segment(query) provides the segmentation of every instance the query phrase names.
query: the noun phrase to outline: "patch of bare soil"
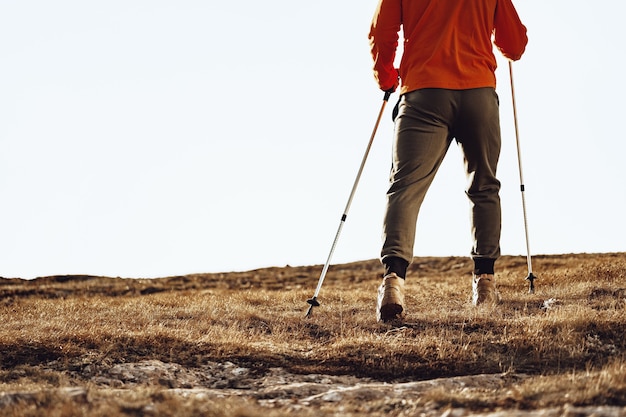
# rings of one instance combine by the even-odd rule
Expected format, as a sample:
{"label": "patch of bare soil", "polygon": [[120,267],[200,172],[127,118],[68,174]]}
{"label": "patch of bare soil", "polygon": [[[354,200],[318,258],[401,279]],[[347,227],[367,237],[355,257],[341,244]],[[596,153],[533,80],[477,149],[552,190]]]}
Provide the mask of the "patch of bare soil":
{"label": "patch of bare soil", "polygon": [[[166,363],[156,360],[146,360],[141,362],[115,364],[93,372],[88,363],[76,376],[85,381],[83,386],[0,392],[0,410],[7,410],[16,405],[30,405],[34,407],[46,403],[45,398],[53,398],[60,403],[68,402],[83,405],[109,398],[128,403],[123,394],[141,389],[149,389],[147,398],[133,406],[121,406],[120,413],[135,415],[160,415],[153,400],[168,397],[179,397],[180,401],[211,402],[234,399],[243,404],[249,400],[259,406],[254,409],[239,407],[232,415],[253,415],[264,410],[279,410],[286,415],[315,411],[317,415],[385,415],[383,414],[458,417],[472,416],[513,417],[541,416],[546,417],[568,416],[619,417],[626,415],[626,406],[577,406],[569,404],[541,409],[525,410],[512,408],[498,411],[482,412],[458,406],[444,405],[434,401],[424,401],[428,394],[441,392],[460,393],[469,398],[482,396],[485,392],[500,392],[504,395],[514,396],[515,387],[531,377],[521,374],[484,374],[398,383],[384,383],[365,378],[324,375],[296,375],[279,368],[272,368],[262,376],[256,375],[251,369],[238,366],[230,362],[210,363],[198,368],[189,368],[173,363]],[[78,415],[75,409],[66,415]],[[53,369],[59,364],[51,363]]]}

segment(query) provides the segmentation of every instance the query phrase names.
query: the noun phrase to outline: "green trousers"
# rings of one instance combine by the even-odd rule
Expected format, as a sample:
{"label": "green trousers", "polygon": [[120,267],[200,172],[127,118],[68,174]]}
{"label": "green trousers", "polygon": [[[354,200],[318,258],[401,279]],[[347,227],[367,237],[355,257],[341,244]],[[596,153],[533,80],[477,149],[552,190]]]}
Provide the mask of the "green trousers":
{"label": "green trousers", "polygon": [[425,196],[453,139],[457,142],[462,150],[467,181],[466,193],[470,204],[471,231],[473,240],[471,256],[475,263],[481,260],[494,262],[500,254],[501,209],[499,195],[500,183],[496,177],[496,171],[501,145],[498,96],[493,88],[477,88],[468,90],[422,89],[403,94],[394,110],[394,122],[393,160],[383,227],[383,243],[381,258],[384,264],[386,258],[393,257],[400,258],[410,263],[412,259],[418,213]]}

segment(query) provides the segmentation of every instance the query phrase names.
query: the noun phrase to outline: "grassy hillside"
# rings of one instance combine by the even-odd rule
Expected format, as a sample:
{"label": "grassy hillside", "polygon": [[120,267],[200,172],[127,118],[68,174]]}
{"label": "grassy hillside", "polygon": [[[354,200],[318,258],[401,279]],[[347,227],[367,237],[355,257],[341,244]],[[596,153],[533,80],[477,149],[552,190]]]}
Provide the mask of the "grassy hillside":
{"label": "grassy hillside", "polygon": [[34,280],[0,279],[0,414],[7,416],[87,415],[91,416],[296,415],[439,415],[450,409],[461,415],[501,410],[556,410],[560,412],[574,406],[580,415],[600,415],[603,405],[617,415],[626,414],[626,253],[578,254],[533,257],[537,292],[528,295],[525,257],[503,257],[498,263],[497,285],[504,301],[497,308],[471,306],[471,264],[467,258],[416,258],[410,268],[406,286],[408,315],[404,325],[394,327],[375,323],[375,298],[382,268],[376,260],[331,266],[312,316],[306,319],[307,302],[315,288],[322,266],[270,268],[244,272],[167,277],[147,280],[84,276],[53,276]]}

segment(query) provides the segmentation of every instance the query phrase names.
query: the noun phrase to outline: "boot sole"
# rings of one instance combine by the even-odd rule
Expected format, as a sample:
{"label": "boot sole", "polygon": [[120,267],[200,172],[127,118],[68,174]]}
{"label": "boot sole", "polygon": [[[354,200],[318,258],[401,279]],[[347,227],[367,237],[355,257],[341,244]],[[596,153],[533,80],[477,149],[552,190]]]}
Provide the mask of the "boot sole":
{"label": "boot sole", "polygon": [[385,305],[380,308],[380,315],[381,321],[386,322],[400,319],[403,311],[403,307],[399,304],[391,303]]}

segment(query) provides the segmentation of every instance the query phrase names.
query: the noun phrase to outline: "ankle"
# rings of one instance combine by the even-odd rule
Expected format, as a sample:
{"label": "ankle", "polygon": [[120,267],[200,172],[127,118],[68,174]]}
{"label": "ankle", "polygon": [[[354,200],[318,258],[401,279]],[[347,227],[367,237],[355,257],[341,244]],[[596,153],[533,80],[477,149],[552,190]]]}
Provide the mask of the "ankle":
{"label": "ankle", "polygon": [[409,265],[409,262],[401,258],[393,256],[390,256],[383,259],[383,263],[385,271],[384,274],[386,276],[394,272],[399,278],[405,279],[407,270]]}
{"label": "ankle", "polygon": [[476,276],[488,274],[493,275],[494,273],[494,267],[496,259],[486,258],[477,258],[473,259],[474,267],[473,273],[475,277]]}

